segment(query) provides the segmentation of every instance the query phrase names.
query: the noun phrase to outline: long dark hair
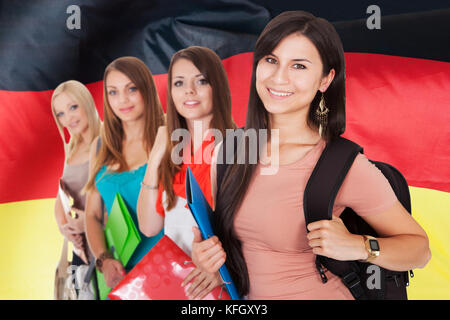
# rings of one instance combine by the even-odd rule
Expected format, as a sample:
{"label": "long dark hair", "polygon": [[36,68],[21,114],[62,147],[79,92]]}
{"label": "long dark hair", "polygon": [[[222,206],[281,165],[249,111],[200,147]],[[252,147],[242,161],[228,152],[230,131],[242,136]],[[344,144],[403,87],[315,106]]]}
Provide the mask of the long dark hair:
{"label": "long dark hair", "polygon": [[[306,37],[314,44],[318,51],[323,65],[323,76],[328,75],[331,69],[335,69],[335,76],[324,95],[325,102],[330,111],[328,115],[328,123],[323,133],[323,138],[328,141],[337,137],[345,131],[345,64],[343,47],[340,39],[334,27],[326,20],[303,11],[288,11],[279,15],[269,22],[256,42],[253,60],[253,69],[245,129],[270,129],[269,115],[256,91],[256,70],[259,60],[272,53],[282,39],[292,34],[300,34]],[[248,163],[238,165],[235,160],[234,164],[228,166],[218,189],[214,223],[215,230],[227,254],[227,266],[240,294],[244,295],[248,294],[250,286],[248,272],[242,250],[240,241],[237,237],[234,227],[234,219],[246,193],[257,165]],[[310,127],[318,129],[318,124],[315,119],[314,114],[321,97],[321,92],[318,92],[311,103],[307,122]]]}
{"label": "long dark hair", "polygon": [[[168,136],[170,137],[173,131],[181,128],[188,129],[186,119],[177,112],[172,96],[172,72],[173,66],[178,60],[183,59],[189,60],[196,67],[209,83],[212,89],[212,107],[213,116],[210,124],[210,128],[218,129],[224,137],[226,129],[232,129],[237,128],[232,118],[231,105],[231,97],[227,75],[225,69],[219,56],[213,51],[205,47],[196,46],[192,46],[181,50],[174,54],[169,65],[167,88],[167,107],[166,111]],[[171,152],[178,142],[169,141],[168,146],[159,171],[160,178],[167,196],[166,204],[168,210],[174,207],[176,198],[173,188],[173,179],[176,174],[182,167],[171,162]]]}

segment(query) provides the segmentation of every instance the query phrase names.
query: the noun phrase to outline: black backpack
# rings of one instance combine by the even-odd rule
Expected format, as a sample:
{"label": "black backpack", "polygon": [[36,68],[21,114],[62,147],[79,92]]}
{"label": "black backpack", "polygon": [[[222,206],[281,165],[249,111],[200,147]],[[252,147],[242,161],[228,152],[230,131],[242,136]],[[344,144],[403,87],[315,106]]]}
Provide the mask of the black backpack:
{"label": "black backpack", "polygon": [[[327,144],[312,173],[304,191],[304,208],[306,224],[320,220],[331,219],[333,205],[338,192],[346,176],[358,153],[363,153],[363,148],[351,141],[340,137]],[[407,300],[406,288],[409,284],[408,271],[402,272],[389,270],[372,264],[358,261],[340,261],[317,255],[316,260],[316,266],[323,282],[326,283],[325,269],[340,277],[355,299],[362,300]],[[406,180],[398,170],[389,164],[370,160],[383,174],[387,179],[401,204],[411,215],[411,205],[409,189]],[[340,216],[350,233],[356,234],[377,236],[376,232],[359,216],[350,208],[346,208]],[[372,282],[374,276],[378,276],[377,282]],[[409,275],[414,276],[411,270]]]}
{"label": "black backpack", "polygon": [[[341,185],[358,153],[363,152],[363,148],[351,141],[340,137],[327,144],[313,171],[304,191],[304,209],[306,225],[312,222],[327,219],[331,220],[333,204]],[[318,255],[316,255],[316,266],[323,283],[327,282],[326,272],[327,270],[340,277],[355,299],[360,300],[407,300],[406,288],[409,284],[408,272],[400,272],[388,270],[378,266],[358,261],[340,261]],[[406,180],[399,171],[392,166],[383,162],[371,161],[383,174],[387,178],[397,197],[406,210],[411,214],[411,207],[409,190]],[[349,231],[354,234],[377,236],[376,232],[359,216],[350,208],[346,208],[340,216]],[[224,139],[218,156],[223,162],[217,164],[217,189],[220,193],[220,186],[226,170],[230,164],[226,164],[226,144]],[[238,150],[235,137],[234,151]],[[411,270],[409,275],[414,276]]]}

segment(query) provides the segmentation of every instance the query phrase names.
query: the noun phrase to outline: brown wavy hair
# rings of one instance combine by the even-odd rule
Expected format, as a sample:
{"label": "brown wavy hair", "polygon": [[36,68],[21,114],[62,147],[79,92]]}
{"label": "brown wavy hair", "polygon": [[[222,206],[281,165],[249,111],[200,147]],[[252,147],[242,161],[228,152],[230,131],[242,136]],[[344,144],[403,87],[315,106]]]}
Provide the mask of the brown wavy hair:
{"label": "brown wavy hair", "polygon": [[121,119],[115,115],[108,101],[106,78],[111,71],[115,70],[120,72],[127,76],[134,84],[137,88],[142,96],[144,103],[144,142],[148,155],[154,143],[159,125],[164,125],[164,115],[154,81],[150,71],[143,61],[134,57],[122,57],[115,60],[108,65],[105,70],[103,80],[104,121],[100,131],[101,145],[95,161],[93,172],[86,186],[87,191],[91,190],[94,186],[97,173],[103,165],[109,166],[119,164],[117,171],[122,172],[130,169],[128,166],[122,153],[122,144],[124,137],[124,132]]}
{"label": "brown wavy hair", "polygon": [[[174,54],[171,60],[168,72],[167,93],[167,107],[166,111],[168,136],[170,137],[173,131],[181,128],[188,129],[186,119],[177,112],[171,93],[172,83],[172,72],[173,66],[178,60],[183,59],[189,60],[196,67],[209,83],[212,89],[212,94],[213,116],[210,124],[210,128],[218,129],[224,137],[226,129],[232,129],[237,128],[232,118],[231,105],[231,97],[227,75],[221,60],[215,52],[205,47],[196,46],[192,46],[181,50]],[[173,149],[179,142],[169,141],[166,152],[159,169],[159,176],[167,196],[166,204],[168,210],[172,209],[175,205],[175,194],[173,188],[173,179],[176,174],[182,167],[173,163],[171,159],[171,153]]]}

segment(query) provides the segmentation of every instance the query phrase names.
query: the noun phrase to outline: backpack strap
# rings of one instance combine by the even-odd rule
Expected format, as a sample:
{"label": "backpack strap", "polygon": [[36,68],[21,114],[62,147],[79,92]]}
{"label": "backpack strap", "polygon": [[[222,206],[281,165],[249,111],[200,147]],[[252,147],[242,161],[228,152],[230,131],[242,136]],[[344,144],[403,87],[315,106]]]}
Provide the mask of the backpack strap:
{"label": "backpack strap", "polygon": [[[358,153],[363,152],[363,148],[351,141],[340,137],[327,144],[312,173],[307,183],[304,193],[304,212],[306,225],[315,221],[332,219],[332,212],[336,196],[346,176]],[[358,274],[360,270],[358,264],[352,261],[340,261],[318,255],[316,257],[316,266],[323,283],[327,283],[324,267],[341,278],[344,284],[355,298],[360,300],[367,299]]]}
{"label": "backpack strap", "polygon": [[363,152],[363,149],[357,144],[345,138],[340,137],[327,144],[310,177],[305,188],[303,202],[306,225],[312,222],[326,219],[331,220],[333,207],[337,194],[346,176],[358,153]]}

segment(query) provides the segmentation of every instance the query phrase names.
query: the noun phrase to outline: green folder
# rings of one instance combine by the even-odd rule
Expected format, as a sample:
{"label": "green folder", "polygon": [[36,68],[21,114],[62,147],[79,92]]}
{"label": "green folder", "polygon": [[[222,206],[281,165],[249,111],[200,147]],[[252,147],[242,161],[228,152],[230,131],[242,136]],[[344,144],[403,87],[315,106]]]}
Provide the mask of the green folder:
{"label": "green folder", "polygon": [[[141,241],[141,237],[127,208],[120,194],[117,192],[109,215],[105,227],[105,237],[108,249],[113,253],[115,259],[120,260],[125,267],[135,250]],[[104,301],[111,290],[111,288],[107,287],[102,273],[97,270],[97,276],[100,299]]]}

